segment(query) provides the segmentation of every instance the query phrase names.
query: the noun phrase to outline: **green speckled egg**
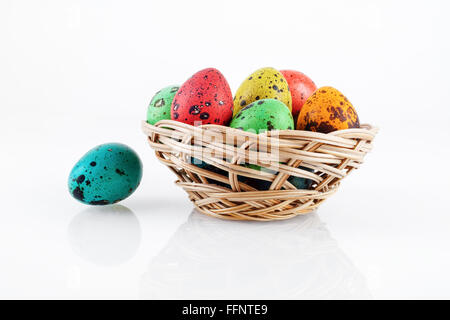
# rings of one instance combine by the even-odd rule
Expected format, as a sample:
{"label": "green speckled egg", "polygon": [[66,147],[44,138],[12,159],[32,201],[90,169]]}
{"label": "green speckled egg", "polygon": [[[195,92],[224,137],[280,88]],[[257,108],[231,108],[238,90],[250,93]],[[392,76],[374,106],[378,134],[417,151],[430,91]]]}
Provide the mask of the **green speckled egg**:
{"label": "green speckled egg", "polygon": [[[252,103],[241,110],[231,122],[230,127],[241,129],[245,131],[251,131],[257,133],[263,131],[276,129],[280,130],[291,129],[295,128],[292,115],[289,109],[283,103],[278,100],[272,99],[264,99]],[[263,180],[245,177],[240,178],[239,180],[259,190],[268,190],[271,184],[271,182]],[[298,189],[309,189],[312,184],[313,180],[292,176],[287,179],[291,183]],[[277,172],[252,164],[245,164],[243,165],[253,169],[268,172],[275,174]],[[311,169],[300,167],[300,168],[308,171],[312,171]]]}
{"label": "green speckled egg", "polygon": [[159,121],[164,119],[169,120],[171,119],[171,105],[175,95],[180,87],[178,86],[169,86],[162,89],[155,94],[150,103],[148,107],[147,116],[147,122],[153,125]]}
{"label": "green speckled egg", "polygon": [[258,133],[265,131],[293,129],[294,125],[293,118],[291,112],[286,105],[278,100],[272,99],[263,99],[254,102],[241,109],[241,110],[233,119],[230,125],[230,127]]}
{"label": "green speckled egg", "polygon": [[97,146],[86,153],[75,165],[70,173],[68,183],[70,193],[76,199],[86,204],[97,205],[104,205],[118,202],[130,196],[137,189],[142,177],[142,164],[136,152],[124,144],[116,143],[108,143]]}
{"label": "green speckled egg", "polygon": [[233,116],[235,116],[242,108],[251,103],[263,99],[275,99],[281,101],[288,107],[291,112],[292,108],[292,99],[287,82],[283,75],[277,70],[273,68],[267,67],[258,70],[253,73],[244,80],[238,89],[235,95],[234,100]]}

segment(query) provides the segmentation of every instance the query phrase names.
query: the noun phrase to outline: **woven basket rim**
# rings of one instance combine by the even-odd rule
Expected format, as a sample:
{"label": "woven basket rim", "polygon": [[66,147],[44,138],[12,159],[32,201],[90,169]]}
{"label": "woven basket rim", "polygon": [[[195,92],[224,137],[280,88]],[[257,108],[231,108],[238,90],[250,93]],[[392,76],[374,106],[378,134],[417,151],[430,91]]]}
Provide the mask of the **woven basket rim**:
{"label": "woven basket rim", "polygon": [[[295,136],[295,133],[302,132],[302,133],[312,137],[323,138],[331,136],[338,136],[345,135],[349,133],[362,132],[369,132],[375,135],[379,132],[379,127],[366,123],[360,124],[360,128],[352,128],[339,130],[328,133],[315,132],[311,131],[301,130],[293,129],[295,130],[276,130],[268,131],[266,135],[270,136],[272,132],[277,132],[281,135]],[[170,125],[174,125],[174,124],[178,127],[183,127],[189,129],[196,128],[200,130],[203,129],[225,128],[232,133],[233,131],[250,136],[254,136],[263,135],[264,133],[257,134],[249,131],[244,131],[240,129],[233,128],[226,126],[214,124],[207,124],[195,126],[178,121],[174,120],[161,120],[153,125],[149,123],[145,120],[141,120],[141,127],[143,132],[146,133],[146,129],[151,128],[161,128],[163,124]],[[163,130],[167,130],[166,128],[162,128]]]}

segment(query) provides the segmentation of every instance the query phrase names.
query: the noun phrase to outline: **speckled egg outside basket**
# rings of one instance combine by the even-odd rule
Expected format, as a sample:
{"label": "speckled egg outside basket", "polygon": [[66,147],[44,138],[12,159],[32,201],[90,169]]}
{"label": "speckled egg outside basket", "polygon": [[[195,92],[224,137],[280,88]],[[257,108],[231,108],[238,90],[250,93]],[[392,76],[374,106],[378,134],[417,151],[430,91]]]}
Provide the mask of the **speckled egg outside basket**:
{"label": "speckled egg outside basket", "polygon": [[96,205],[103,205],[116,203],[130,196],[137,189],[142,177],[142,164],[136,152],[126,145],[118,143],[108,143],[97,146],[86,153],[75,165],[71,171],[69,176],[68,183],[69,191],[74,198],[85,204]]}

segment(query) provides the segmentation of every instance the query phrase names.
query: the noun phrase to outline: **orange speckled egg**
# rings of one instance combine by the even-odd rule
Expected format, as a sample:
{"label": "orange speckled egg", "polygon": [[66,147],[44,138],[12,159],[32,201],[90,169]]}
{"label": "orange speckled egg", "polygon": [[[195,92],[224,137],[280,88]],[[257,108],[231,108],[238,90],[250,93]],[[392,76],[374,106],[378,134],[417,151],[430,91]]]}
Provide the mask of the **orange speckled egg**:
{"label": "orange speckled egg", "polygon": [[324,133],[328,133],[333,131],[352,128],[359,128],[360,125],[358,116],[353,106],[347,98],[339,91],[332,87],[321,87],[314,92],[305,102],[300,112],[297,122],[296,130],[304,130]]}

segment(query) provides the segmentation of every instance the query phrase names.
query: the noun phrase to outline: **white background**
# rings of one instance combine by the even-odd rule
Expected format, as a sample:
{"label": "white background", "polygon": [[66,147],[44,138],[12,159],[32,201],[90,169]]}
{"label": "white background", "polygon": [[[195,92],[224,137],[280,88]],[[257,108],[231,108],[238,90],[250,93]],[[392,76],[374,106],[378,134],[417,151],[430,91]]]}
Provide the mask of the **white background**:
{"label": "white background", "polygon": [[[0,169],[0,298],[382,298],[450,298],[449,121],[450,26],[448,1],[119,1],[0,1]],[[320,86],[331,85],[342,91],[355,106],[362,122],[379,126],[381,130],[362,168],[343,181],[341,189],[314,214],[276,223],[236,223],[217,220],[195,213],[185,194],[174,185],[175,176],[156,160],[139,128],[151,96],[163,86],[182,83],[197,70],[215,66],[226,76],[234,92],[246,75],[263,66],[301,70]],[[145,166],[141,187],[118,207],[89,208],[73,200],[67,190],[67,177],[73,165],[88,150],[98,144],[115,141],[126,143],[138,152]]]}

